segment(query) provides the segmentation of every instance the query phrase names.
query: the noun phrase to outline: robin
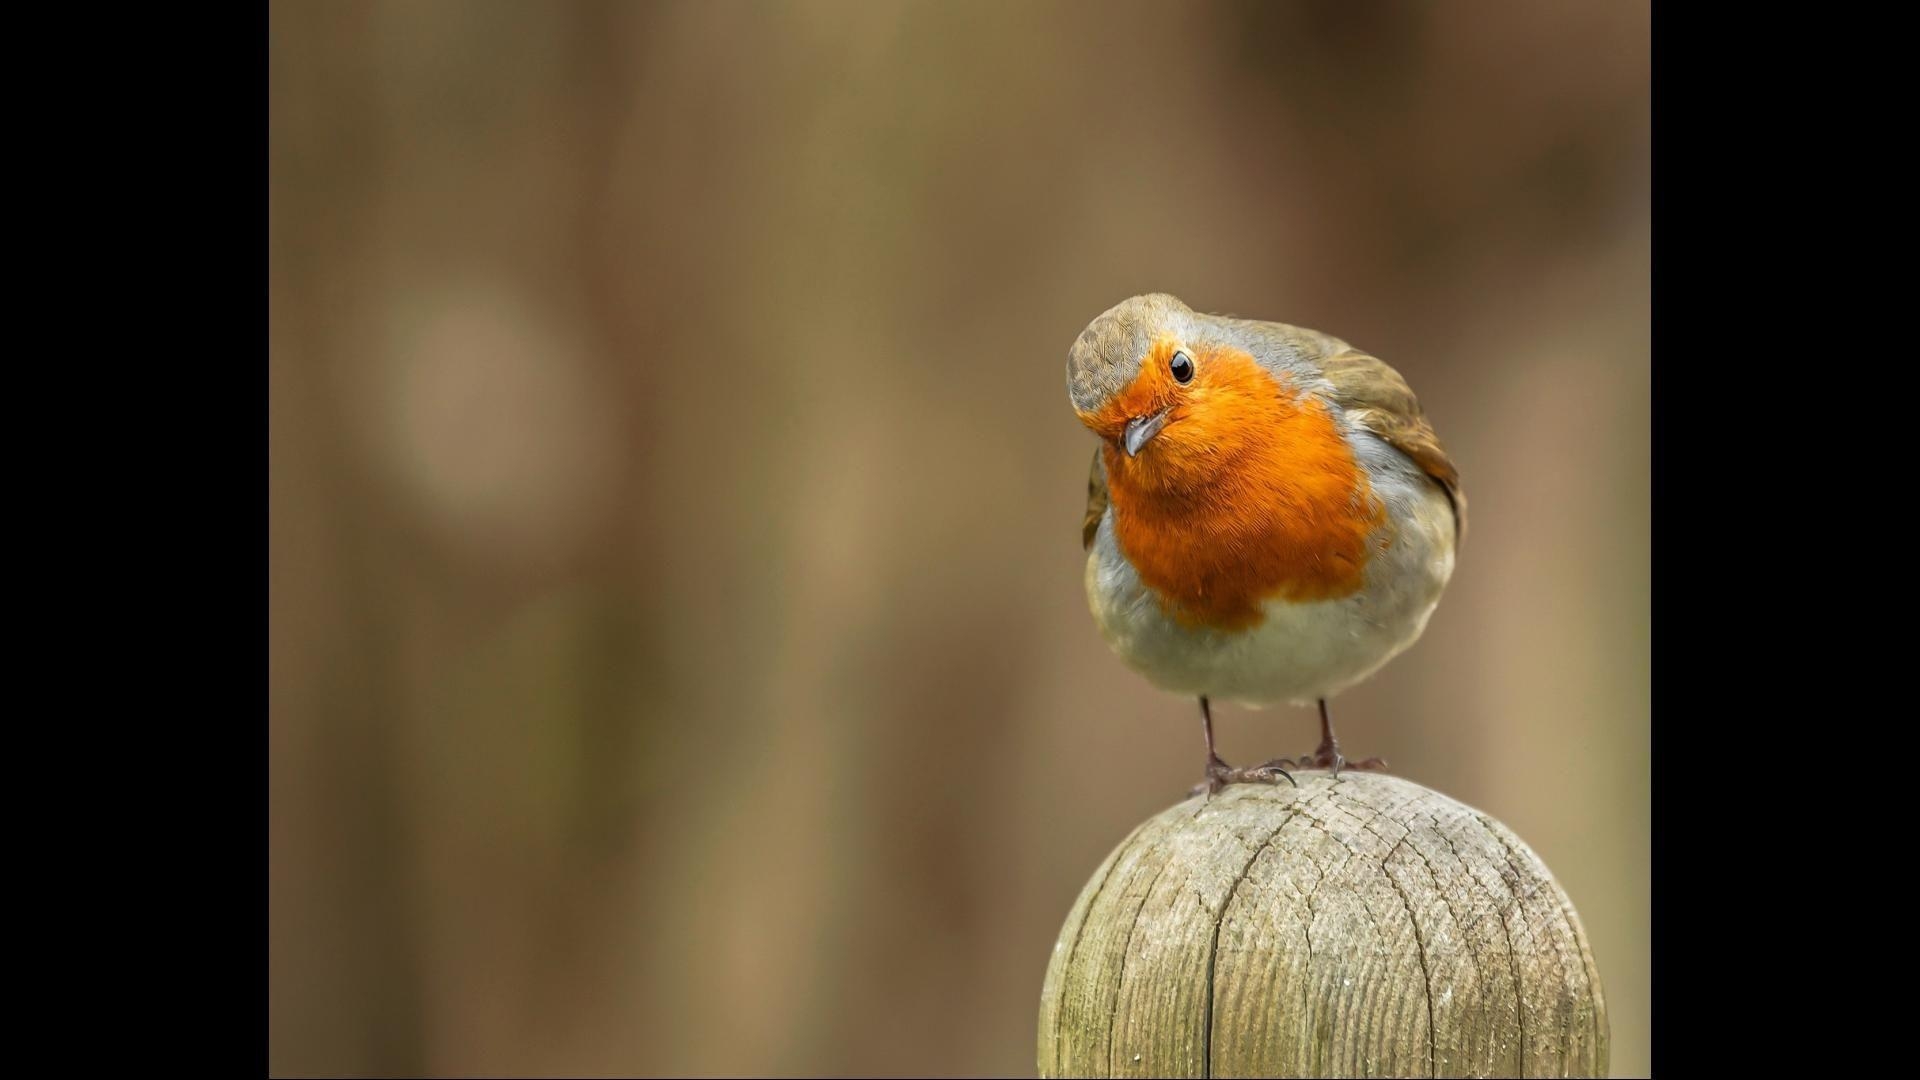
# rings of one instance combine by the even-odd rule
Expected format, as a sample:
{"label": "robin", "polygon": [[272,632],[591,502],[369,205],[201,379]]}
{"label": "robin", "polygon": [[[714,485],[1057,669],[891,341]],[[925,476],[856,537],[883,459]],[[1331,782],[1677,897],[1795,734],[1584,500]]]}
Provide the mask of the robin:
{"label": "robin", "polygon": [[[1073,344],[1066,369],[1070,399],[1080,420],[1102,440],[1094,455],[1083,532],[1089,605],[1104,638],[1125,663],[1161,689],[1198,696],[1207,750],[1203,789],[1211,793],[1232,782],[1293,780],[1286,768],[1384,768],[1384,760],[1346,762],[1332,728],[1327,699],[1371,675],[1420,637],[1452,572],[1467,518],[1458,474],[1404,379],[1384,362],[1324,333],[1284,324],[1197,313],[1169,294],[1129,298],[1093,320]],[[1216,697],[1259,709],[1281,702],[1319,706],[1322,742],[1311,756],[1230,768],[1215,751],[1209,702]]]}

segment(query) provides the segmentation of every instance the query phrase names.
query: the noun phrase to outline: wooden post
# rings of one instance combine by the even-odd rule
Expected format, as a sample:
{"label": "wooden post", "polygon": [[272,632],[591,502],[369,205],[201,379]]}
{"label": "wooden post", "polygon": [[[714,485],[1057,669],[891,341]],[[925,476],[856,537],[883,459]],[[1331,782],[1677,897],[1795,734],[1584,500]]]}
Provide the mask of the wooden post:
{"label": "wooden post", "polygon": [[1336,780],[1319,771],[1296,774],[1300,787],[1245,784],[1174,806],[1136,828],[1093,874],[1065,921],[1045,977],[1039,1021],[1038,1065],[1040,1076],[1491,1076],[1604,1076],[1608,1032],[1600,981],[1573,907],[1538,857],[1504,826],[1470,807],[1399,777],[1348,770]]}

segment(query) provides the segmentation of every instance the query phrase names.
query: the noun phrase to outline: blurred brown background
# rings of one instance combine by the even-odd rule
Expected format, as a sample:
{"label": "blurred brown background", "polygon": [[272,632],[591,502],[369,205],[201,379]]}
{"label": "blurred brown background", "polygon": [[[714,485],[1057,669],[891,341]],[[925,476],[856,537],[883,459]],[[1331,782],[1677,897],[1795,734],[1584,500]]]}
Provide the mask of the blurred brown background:
{"label": "blurred brown background", "polygon": [[[1500,816],[1543,855],[1580,908],[1608,993],[1618,1074],[1645,1073],[1649,1040],[1649,17],[1645,3],[1258,3],[1240,4],[315,2],[271,6],[271,641],[270,1060],[276,1073],[1032,1074],[1040,982],[1055,934],[1079,888],[1114,843],[1198,779],[1203,752],[1193,703],[1156,692],[1106,651],[1085,608],[1078,531],[1091,441],[1065,400],[1065,352],[1086,321],[1128,294],[1165,289],[1199,308],[1306,324],[1347,338],[1405,372],[1463,470],[1475,518],[1454,582],[1421,644],[1336,704],[1347,749]],[[1223,753],[1235,763],[1312,748],[1311,713],[1221,710]]]}

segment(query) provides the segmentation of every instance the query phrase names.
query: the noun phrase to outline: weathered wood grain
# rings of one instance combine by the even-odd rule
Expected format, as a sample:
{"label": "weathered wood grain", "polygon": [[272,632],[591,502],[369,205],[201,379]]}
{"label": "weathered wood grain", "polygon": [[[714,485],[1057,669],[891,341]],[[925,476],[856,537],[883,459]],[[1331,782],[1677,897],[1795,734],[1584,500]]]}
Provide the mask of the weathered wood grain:
{"label": "weathered wood grain", "polygon": [[1398,777],[1348,771],[1335,781],[1322,771],[1298,774],[1300,786],[1236,785],[1209,799],[1196,797],[1144,822],[1096,869],[1066,919],[1046,974],[1040,1013],[1038,1063],[1041,1076],[1601,1076],[1607,1071],[1607,1026],[1600,982],[1573,906],[1540,860],[1510,830],[1468,806]]}

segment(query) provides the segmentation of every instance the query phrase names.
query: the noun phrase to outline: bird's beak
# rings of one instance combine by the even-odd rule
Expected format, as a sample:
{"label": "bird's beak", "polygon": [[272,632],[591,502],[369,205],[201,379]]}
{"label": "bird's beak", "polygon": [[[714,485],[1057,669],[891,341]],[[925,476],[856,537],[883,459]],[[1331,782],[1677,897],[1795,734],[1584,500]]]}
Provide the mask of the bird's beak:
{"label": "bird's beak", "polygon": [[1167,425],[1170,409],[1164,409],[1148,417],[1138,417],[1128,420],[1123,435],[1123,445],[1129,457],[1137,456],[1143,445],[1156,436]]}

